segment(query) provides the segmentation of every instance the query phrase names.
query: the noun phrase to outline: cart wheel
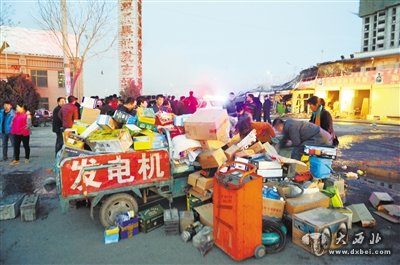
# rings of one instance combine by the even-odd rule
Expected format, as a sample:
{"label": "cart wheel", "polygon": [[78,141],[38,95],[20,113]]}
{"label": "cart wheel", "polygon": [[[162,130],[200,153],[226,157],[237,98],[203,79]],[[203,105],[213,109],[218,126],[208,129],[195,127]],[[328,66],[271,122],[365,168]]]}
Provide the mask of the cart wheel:
{"label": "cart wheel", "polygon": [[117,214],[131,210],[133,210],[136,214],[138,211],[138,205],[135,199],[130,195],[126,193],[118,193],[120,194],[115,194],[108,197],[103,201],[100,210],[99,216],[101,224],[105,227],[108,227],[115,224],[115,218]]}
{"label": "cart wheel", "polygon": [[260,245],[258,246],[257,246],[255,250],[254,255],[257,259],[264,257],[266,253],[266,250],[264,245]]}

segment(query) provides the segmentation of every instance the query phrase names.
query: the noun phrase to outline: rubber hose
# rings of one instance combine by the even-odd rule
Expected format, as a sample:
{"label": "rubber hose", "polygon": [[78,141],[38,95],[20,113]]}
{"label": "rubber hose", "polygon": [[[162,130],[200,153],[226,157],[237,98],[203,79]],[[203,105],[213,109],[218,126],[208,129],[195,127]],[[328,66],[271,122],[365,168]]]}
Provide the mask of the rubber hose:
{"label": "rubber hose", "polygon": [[281,230],[281,228],[283,224],[280,222],[278,222],[270,220],[263,219],[262,228],[262,232],[265,233],[272,232],[276,232],[280,237],[279,243],[273,245],[267,246],[269,245],[264,245],[266,250],[266,253],[269,254],[277,253],[281,251],[285,248],[287,242],[286,238],[286,234]]}

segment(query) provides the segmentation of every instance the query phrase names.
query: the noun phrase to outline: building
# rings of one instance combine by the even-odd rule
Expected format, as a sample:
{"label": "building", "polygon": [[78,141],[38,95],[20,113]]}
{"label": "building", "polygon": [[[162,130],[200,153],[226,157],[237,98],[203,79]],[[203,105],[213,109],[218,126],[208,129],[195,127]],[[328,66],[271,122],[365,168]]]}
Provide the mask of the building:
{"label": "building", "polygon": [[363,19],[362,33],[361,52],[352,54],[347,58],[341,55],[341,60],[320,63],[315,67],[304,70],[300,73],[299,82],[292,88],[293,113],[308,113],[306,101],[310,96],[315,95],[324,99],[327,107],[335,117],[371,119],[400,118],[400,0],[360,0],[359,16]]}
{"label": "building", "polygon": [[359,15],[362,19],[361,46],[361,51],[365,52],[400,48],[400,0],[360,0],[359,11]]}
{"label": "building", "polygon": [[[0,30],[1,34],[1,42],[6,41],[9,45],[0,55],[0,79],[6,79],[7,77],[21,73],[25,73],[37,87],[37,90],[41,97],[39,108],[44,108],[52,110],[57,104],[56,99],[61,96],[66,96],[66,91],[64,85],[64,78],[63,55],[62,49],[50,32],[42,30],[13,27],[1,26]],[[74,95],[80,99],[83,97],[83,87],[82,82],[83,78],[82,73],[76,85]]]}

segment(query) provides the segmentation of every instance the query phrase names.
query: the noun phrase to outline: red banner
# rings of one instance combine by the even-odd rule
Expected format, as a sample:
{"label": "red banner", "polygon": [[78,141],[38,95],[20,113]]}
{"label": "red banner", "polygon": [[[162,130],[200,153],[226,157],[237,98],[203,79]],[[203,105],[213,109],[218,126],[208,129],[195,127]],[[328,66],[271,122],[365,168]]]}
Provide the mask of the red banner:
{"label": "red banner", "polygon": [[133,186],[148,183],[168,180],[170,177],[170,169],[169,156],[167,150],[159,150],[157,151],[152,151],[132,152],[112,154],[102,154],[93,156],[77,157],[66,161],[61,167],[61,180],[62,196],[66,197],[69,196],[82,194],[86,196],[93,192],[96,192],[128,186]]}

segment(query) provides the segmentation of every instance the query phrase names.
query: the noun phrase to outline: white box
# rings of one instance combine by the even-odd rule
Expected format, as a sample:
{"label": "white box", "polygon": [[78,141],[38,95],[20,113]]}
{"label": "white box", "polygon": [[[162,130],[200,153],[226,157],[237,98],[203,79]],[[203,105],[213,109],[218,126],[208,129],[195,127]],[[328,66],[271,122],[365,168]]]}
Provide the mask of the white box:
{"label": "white box", "polygon": [[4,220],[13,219],[17,217],[20,211],[20,206],[23,200],[24,196],[24,194],[15,194],[9,195],[6,197],[0,200],[0,220]]}
{"label": "white box", "polygon": [[257,170],[257,174],[261,176],[266,178],[275,177],[282,177],[283,175],[283,170],[281,169],[267,169],[263,170]]}
{"label": "white box", "polygon": [[259,170],[276,169],[281,169],[282,167],[282,166],[278,161],[274,160],[272,161],[255,161],[254,163]]}

